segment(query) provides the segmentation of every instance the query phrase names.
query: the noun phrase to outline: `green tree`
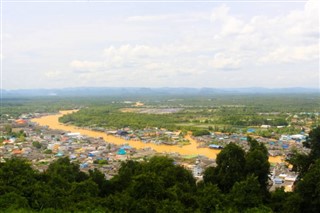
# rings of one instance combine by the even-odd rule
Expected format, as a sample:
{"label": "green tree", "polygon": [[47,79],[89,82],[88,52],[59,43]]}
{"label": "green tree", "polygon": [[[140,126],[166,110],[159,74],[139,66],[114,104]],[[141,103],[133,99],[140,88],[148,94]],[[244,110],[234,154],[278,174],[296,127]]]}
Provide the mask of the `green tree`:
{"label": "green tree", "polygon": [[90,200],[93,198],[97,197],[99,191],[98,186],[95,182],[89,179],[79,182],[73,182],[71,187],[70,194],[72,201],[76,203],[81,201]]}
{"label": "green tree", "polygon": [[195,190],[196,185],[195,184],[195,180],[190,172],[183,168],[179,166],[174,165],[173,159],[171,159],[167,157],[152,157],[149,161],[144,167],[145,171],[149,172],[153,172],[159,176],[164,180],[165,180],[165,187],[168,188],[173,186],[178,183],[183,185],[184,189],[188,188],[187,190],[191,191]]}
{"label": "green tree", "polygon": [[304,144],[304,146],[311,149],[310,156],[310,157],[313,163],[314,162],[318,159],[320,159],[320,126],[319,126],[310,131],[309,136]]}
{"label": "green tree", "polygon": [[44,152],[44,154],[52,154],[52,150],[48,149],[47,148]]}
{"label": "green tree", "polygon": [[301,209],[302,209],[307,212],[320,212],[320,159],[313,164],[309,170],[305,175],[302,180],[298,183],[296,191],[300,196],[302,198],[302,202]]}
{"label": "green tree", "polygon": [[199,205],[200,211],[204,213],[209,213],[214,211],[221,210],[224,208],[224,196],[223,194],[217,186],[210,183],[208,184],[203,184],[203,186],[198,188],[197,195],[197,201]]}
{"label": "green tree", "polygon": [[218,184],[219,188],[224,192],[229,192],[235,182],[243,180],[245,177],[245,153],[242,148],[233,143],[229,143],[218,155],[216,160],[217,166],[215,169],[211,170],[212,180],[210,180],[206,177],[203,179],[213,183],[214,184]]}
{"label": "green tree", "polygon": [[1,183],[5,186],[10,186],[14,187],[19,190],[23,191],[26,187],[35,183],[36,172],[32,169],[30,165],[26,160],[19,158],[13,158],[9,159],[7,158],[5,163],[0,163],[0,179]]}
{"label": "green tree", "polygon": [[308,171],[310,166],[312,162],[312,160],[309,155],[296,152],[294,152],[292,157],[288,160],[289,163],[293,165],[292,171],[293,170],[298,172],[300,178],[304,176],[307,172]]}
{"label": "green tree", "polygon": [[37,210],[42,210],[46,208],[50,208],[54,206],[54,202],[55,202],[53,195],[54,194],[52,188],[47,184],[41,180],[42,179],[37,178],[38,181],[33,185],[29,188],[29,192],[27,197],[28,197],[30,208]]}
{"label": "green tree", "polygon": [[60,158],[54,162],[50,164],[47,170],[46,169],[46,174],[52,177],[60,177],[64,180],[68,182],[79,182],[88,179],[88,175],[87,175],[83,172],[81,172],[78,164],[72,163],[70,161],[68,157],[63,157],[65,158]]}
{"label": "green tree", "polygon": [[294,192],[293,193],[291,192],[292,193],[287,193],[287,196],[285,202],[283,204],[283,211],[281,212],[288,213],[297,213],[304,212],[301,208],[302,199],[298,193]]}
{"label": "green tree", "polygon": [[142,171],[142,165],[138,162],[130,160],[129,161],[120,163],[122,164],[119,170],[117,175],[111,180],[110,179],[111,185],[111,190],[112,192],[121,191],[127,188],[131,183],[133,177],[137,174],[141,173]]}
{"label": "green tree", "polygon": [[133,197],[128,194],[130,193],[124,192],[120,192],[122,193],[117,192],[112,194],[105,199],[105,204],[104,204],[109,212],[133,212],[132,210],[132,206],[135,201]]}
{"label": "green tree", "polygon": [[98,185],[99,189],[99,196],[103,197],[110,193],[109,182],[110,181],[107,181],[103,173],[102,174],[99,170],[95,168],[94,170],[89,170],[89,175],[90,179],[96,183]]}
{"label": "green tree", "polygon": [[196,136],[210,135],[210,132],[207,130],[197,130],[193,131],[192,135],[195,136]]}
{"label": "green tree", "polygon": [[229,195],[233,203],[234,207],[238,209],[241,212],[249,208],[253,208],[263,204],[262,199],[262,197],[260,189],[260,185],[257,179],[257,178],[252,175],[249,175],[245,180],[235,183]]}
{"label": "green tree", "polygon": [[258,143],[257,141],[248,137],[248,141],[250,144],[250,149],[248,153],[246,155],[246,160],[245,171],[247,175],[253,175],[257,177],[260,184],[262,193],[266,196],[267,196],[268,192],[268,184],[270,169],[270,164],[268,160],[268,152],[266,148],[263,143]]}
{"label": "green tree", "polygon": [[[169,213],[167,212],[173,213],[188,212],[184,205],[181,202],[177,201],[172,201],[167,199],[159,202],[158,201],[156,212],[163,213]],[[191,210],[190,212],[192,212]]]}
{"label": "green tree", "polygon": [[43,146],[42,145],[40,142],[36,141],[33,141],[35,142],[32,142],[32,145],[38,149],[39,149]]}
{"label": "green tree", "polygon": [[208,167],[204,172],[203,176],[203,180],[205,184],[206,183],[217,184],[218,182],[216,171],[215,167]]}
{"label": "green tree", "polygon": [[24,197],[20,195],[15,192],[11,192],[1,195],[0,196],[0,210],[3,211],[9,209],[13,211],[11,212],[15,212],[18,209],[23,208],[27,208],[29,207],[28,202],[28,200]]}
{"label": "green tree", "polygon": [[310,131],[309,136],[306,141],[303,145],[306,147],[311,149],[310,153],[308,155],[299,153],[297,152],[292,154],[294,155],[287,161],[293,165],[293,170],[299,172],[299,176],[301,179],[305,175],[312,165],[313,164],[319,159],[320,159],[320,126],[317,127]]}
{"label": "green tree", "polygon": [[131,196],[132,196],[136,199],[147,198],[152,199],[159,200],[163,199],[165,195],[165,191],[164,182],[161,178],[154,173],[144,173],[134,177],[131,187]]}
{"label": "green tree", "polygon": [[269,205],[273,211],[274,212],[284,212],[284,204],[289,194],[284,191],[284,187],[280,187],[282,188],[276,188],[276,190],[275,191],[271,193],[270,199],[270,203]]}

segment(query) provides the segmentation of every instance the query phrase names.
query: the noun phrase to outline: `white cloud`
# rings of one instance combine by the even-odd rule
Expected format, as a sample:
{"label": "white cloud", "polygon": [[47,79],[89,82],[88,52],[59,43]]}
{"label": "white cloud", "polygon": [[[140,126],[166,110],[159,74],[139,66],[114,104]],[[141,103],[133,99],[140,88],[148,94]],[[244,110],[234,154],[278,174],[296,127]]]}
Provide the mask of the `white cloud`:
{"label": "white cloud", "polygon": [[228,57],[225,55],[221,53],[219,53],[215,55],[212,60],[209,61],[209,65],[214,68],[217,69],[229,70],[238,69],[240,68],[240,64],[241,62],[240,60],[236,58],[232,58]]}
{"label": "white cloud", "polygon": [[46,77],[52,79],[50,78],[55,78],[61,76],[62,74],[62,72],[60,71],[55,70],[57,71],[49,71],[45,72],[45,75]]}
{"label": "white cloud", "polygon": [[110,57],[120,56],[125,58],[142,57],[153,57],[160,56],[164,53],[162,53],[160,48],[156,47],[153,47],[145,45],[135,45],[125,44],[127,45],[122,45],[118,48],[116,48],[112,46],[104,50],[105,55],[107,58]]}
{"label": "white cloud", "polygon": [[[223,5],[214,9],[211,15],[211,22],[214,24],[218,24],[221,26],[220,33],[223,36],[227,36],[229,35],[241,33],[243,26],[243,22],[239,19],[229,14],[230,8],[225,5]],[[248,30],[249,29],[245,30],[248,31]]]}
{"label": "white cloud", "polygon": [[[35,28],[22,36],[12,30],[5,46],[6,62],[17,70],[24,66],[30,70],[39,70],[29,74],[31,79],[36,79],[40,72],[47,69],[61,71],[49,71],[40,75],[54,79],[65,79],[64,83],[90,86],[90,82],[98,86],[108,85],[163,86],[173,84],[179,86],[203,86],[207,87],[223,85],[231,86],[242,84],[250,87],[249,78],[254,77],[262,86],[282,84],[283,78],[295,85],[308,86],[315,80],[311,76],[319,71],[319,36],[319,0],[310,0],[302,8],[271,15],[254,13],[255,15],[236,13],[238,4],[228,3],[224,5],[209,4],[213,9],[199,6],[201,10],[195,7],[184,11],[179,8],[159,11],[155,9],[156,15],[139,15],[140,12],[121,13],[113,20],[114,13],[109,16],[101,14],[95,19],[83,22],[75,21],[68,24],[61,23],[61,27],[44,29]],[[297,72],[306,72],[305,78],[296,79]],[[255,4],[247,4],[248,9],[254,10]],[[134,17],[129,14],[138,14]],[[279,76],[277,78],[268,76]]]}
{"label": "white cloud", "polygon": [[247,22],[230,14],[230,10],[227,6],[222,6],[214,10],[212,16],[211,15],[213,24],[218,24],[221,28],[215,34],[214,38],[218,41],[226,46],[221,53],[225,55],[229,55],[236,52],[241,63],[249,65],[253,64],[265,66],[274,63],[303,63],[310,61],[319,60],[319,1],[312,0],[308,2],[303,10],[297,10],[293,11],[288,14],[283,14],[274,17],[258,16],[253,17]]}
{"label": "white cloud", "polygon": [[131,22],[150,22],[161,21],[170,20],[177,17],[176,15],[148,15],[144,16],[132,16],[127,18],[126,21]]}
{"label": "white cloud", "polygon": [[210,17],[208,14],[204,13],[195,12],[193,13],[188,12],[188,13],[167,14],[157,15],[151,15],[135,16],[131,16],[127,18],[126,19],[127,22],[136,23],[140,23],[138,24],[145,23],[149,23],[147,22],[154,24],[155,22],[160,23],[168,22],[183,23],[189,22],[206,21],[210,21]]}
{"label": "white cloud", "polygon": [[103,67],[103,63],[101,62],[91,61],[83,60],[85,61],[75,60],[70,63],[71,68],[75,69],[77,71],[93,71],[102,67]]}
{"label": "white cloud", "polygon": [[[90,70],[97,73],[99,69],[111,71],[111,76],[122,75],[129,79],[137,79],[141,76],[148,77],[148,81],[158,81],[163,78],[172,79],[173,77],[198,78],[204,75],[215,76],[217,72],[223,75],[220,79],[234,79],[229,82],[236,82],[236,79],[243,81],[239,76],[247,76],[242,71],[248,72],[254,68],[261,70],[261,67],[269,66],[274,68],[277,64],[301,64],[319,59],[319,48],[315,38],[307,37],[308,34],[318,32],[318,29],[311,28],[317,21],[317,14],[314,9],[315,1],[309,1],[304,9],[275,17],[256,16],[246,21],[231,14],[231,9],[225,5],[215,8],[209,17],[211,21],[206,23],[207,30],[203,29],[197,33],[186,34],[178,41],[167,42],[163,44],[135,44],[129,43],[118,46],[110,46],[104,49],[103,54],[104,60],[98,61],[77,61],[71,62],[74,68]],[[176,21],[182,18],[182,14],[177,15],[143,16],[128,17],[127,21],[147,21],[152,24],[166,20]],[[241,75],[224,74],[220,72],[229,70],[237,71]],[[186,19],[191,17],[205,18],[198,15],[191,14],[184,15]],[[275,70],[274,75],[279,75],[278,82],[287,75],[281,75]],[[265,76],[261,72],[257,72],[256,77]],[[249,76],[254,76],[251,71]]]}
{"label": "white cloud", "polygon": [[305,61],[310,61],[319,59],[319,46],[317,45],[311,45],[307,46],[289,47],[280,47],[271,52],[266,56],[261,58],[261,62],[268,63],[272,62],[279,63],[293,63]]}

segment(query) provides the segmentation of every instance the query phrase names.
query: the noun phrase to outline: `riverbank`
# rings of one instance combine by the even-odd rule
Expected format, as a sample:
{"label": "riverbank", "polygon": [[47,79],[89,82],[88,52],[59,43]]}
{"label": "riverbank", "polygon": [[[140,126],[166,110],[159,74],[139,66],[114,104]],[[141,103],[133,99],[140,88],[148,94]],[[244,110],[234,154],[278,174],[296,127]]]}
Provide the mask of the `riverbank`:
{"label": "riverbank", "polygon": [[[90,130],[85,129],[70,125],[66,125],[59,122],[59,118],[66,114],[71,113],[77,110],[68,110],[66,111],[62,111],[58,114],[45,116],[37,118],[32,119],[32,122],[38,123],[41,126],[47,126],[51,129],[64,130],[62,131],[78,132],[83,135],[86,135],[90,137],[102,137],[106,141],[110,143],[116,144],[118,145],[127,144],[137,149],[151,148],[157,152],[162,153],[178,153],[182,155],[202,155],[212,159],[215,159],[220,150],[216,150],[207,148],[198,148],[197,142],[189,135],[185,136],[190,142],[190,144],[181,147],[162,144],[159,145],[151,143],[144,143],[141,141],[127,140],[111,135],[105,134],[107,133]],[[269,156],[269,163],[281,163],[283,158],[279,156],[275,157]]]}

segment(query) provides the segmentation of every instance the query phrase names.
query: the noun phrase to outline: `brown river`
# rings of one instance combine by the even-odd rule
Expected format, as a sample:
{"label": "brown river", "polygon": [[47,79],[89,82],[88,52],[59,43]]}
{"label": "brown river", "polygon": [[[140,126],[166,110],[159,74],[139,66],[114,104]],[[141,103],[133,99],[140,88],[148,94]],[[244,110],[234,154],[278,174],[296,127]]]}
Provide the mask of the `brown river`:
{"label": "brown river", "polygon": [[[157,152],[162,153],[178,153],[182,155],[203,155],[209,158],[213,158],[215,159],[220,150],[216,150],[207,148],[198,148],[197,142],[190,137],[190,134],[185,137],[191,142],[190,145],[186,145],[181,147],[179,146],[172,146],[163,144],[159,145],[151,143],[144,143],[140,141],[127,140],[117,137],[111,135],[107,135],[106,133],[96,131],[84,129],[75,126],[69,125],[65,125],[59,122],[59,118],[65,114],[71,113],[76,110],[68,110],[66,111],[60,111],[60,114],[51,115],[45,116],[38,118],[32,119],[32,121],[37,123],[41,126],[47,126],[51,129],[56,129],[66,131],[74,132],[78,132],[83,135],[91,137],[102,137],[106,141],[115,144],[120,145],[127,144],[137,149],[151,148]],[[279,156],[275,157],[269,157],[269,162],[274,163],[278,163],[282,162],[282,157]]]}

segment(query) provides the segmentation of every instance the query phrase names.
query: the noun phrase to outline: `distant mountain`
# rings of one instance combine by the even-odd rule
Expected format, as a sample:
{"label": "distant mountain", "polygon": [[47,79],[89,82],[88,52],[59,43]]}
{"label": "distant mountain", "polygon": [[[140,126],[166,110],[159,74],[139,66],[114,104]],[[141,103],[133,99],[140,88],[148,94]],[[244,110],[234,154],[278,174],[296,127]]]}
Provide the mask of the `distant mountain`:
{"label": "distant mountain", "polygon": [[166,87],[156,88],[134,87],[125,87],[121,88],[113,87],[79,87],[75,88],[49,89],[33,89],[1,90],[3,97],[31,97],[44,96],[48,97],[53,96],[116,96],[127,96],[136,95],[140,96],[151,95],[201,95],[224,94],[299,94],[316,93],[320,94],[320,89],[316,88],[301,88],[297,87],[291,88],[272,88],[274,89],[256,87],[248,88],[224,88],[220,89],[216,88],[174,88]]}

